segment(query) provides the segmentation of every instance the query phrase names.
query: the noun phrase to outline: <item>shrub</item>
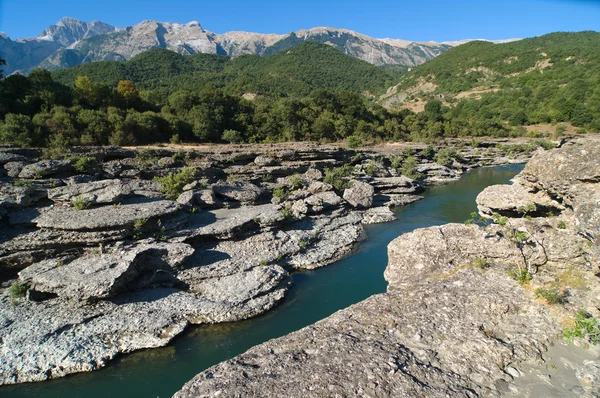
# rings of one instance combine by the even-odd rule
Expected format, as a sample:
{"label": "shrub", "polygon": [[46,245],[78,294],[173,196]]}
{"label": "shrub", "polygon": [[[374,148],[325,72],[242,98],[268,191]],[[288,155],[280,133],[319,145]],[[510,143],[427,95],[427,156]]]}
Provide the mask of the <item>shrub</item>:
{"label": "shrub", "polygon": [[176,200],[183,191],[183,187],[188,184],[194,181],[194,171],[191,169],[184,169],[179,172],[175,173],[171,173],[163,177],[155,177],[154,180],[160,184],[162,193],[166,195],[166,199]]}
{"label": "shrub", "polygon": [[273,196],[281,199],[284,200],[289,196],[289,194],[285,188],[286,187],[281,186],[280,187],[276,187],[273,191]]}
{"label": "shrub", "polygon": [[472,265],[480,269],[485,269],[489,268],[489,265],[485,259],[481,258],[477,258],[472,261]]}
{"label": "shrub", "polygon": [[94,157],[86,156],[82,156],[74,156],[70,158],[73,167],[76,171],[80,173],[84,173],[95,163],[96,159]]}
{"label": "shrub", "polygon": [[521,285],[524,285],[530,282],[532,278],[532,276],[526,268],[516,268],[509,270],[509,276],[516,281]]}
{"label": "shrub", "polygon": [[349,182],[344,179],[352,175],[354,168],[350,165],[346,164],[346,165],[339,167],[331,169],[325,169],[325,176],[323,181],[333,186],[337,190],[343,190],[349,187]]}
{"label": "shrub", "polygon": [[82,197],[79,196],[79,197],[74,198],[72,201],[73,206],[78,210],[82,210],[88,208],[90,204]]}
{"label": "shrub", "polygon": [[539,288],[535,290],[535,298],[542,298],[546,300],[550,304],[560,303],[564,300],[564,295],[557,286],[551,286],[548,288]]}
{"label": "shrub", "polygon": [[239,143],[243,142],[243,138],[240,132],[233,130],[229,129],[224,131],[221,137],[222,139],[223,140],[233,144],[235,143]]}
{"label": "shrub", "polygon": [[349,148],[357,148],[363,144],[362,141],[362,140],[359,136],[353,135],[351,136],[349,136],[346,141]]}
{"label": "shrub", "polygon": [[585,340],[594,345],[597,345],[600,341],[600,328],[598,320],[583,310],[579,310],[576,314],[572,327],[563,330],[563,335],[570,343],[576,338],[580,338]]}
{"label": "shrub", "polygon": [[561,221],[563,220],[559,221],[558,226],[557,224],[558,229],[566,229],[566,225],[565,221]]}
{"label": "shrub", "polygon": [[9,291],[9,296],[14,299],[21,298],[25,297],[27,290],[27,286],[23,284],[17,283],[15,283],[10,286]]}
{"label": "shrub", "polygon": [[449,147],[442,147],[436,154],[434,157],[434,161],[438,164],[445,166],[448,166],[452,164],[454,160],[459,158],[459,155],[455,148]]}
{"label": "shrub", "polygon": [[295,190],[304,187],[306,184],[305,180],[300,176],[296,174],[292,175],[289,179],[289,183],[292,190]]}
{"label": "shrub", "polygon": [[508,217],[502,216],[498,213],[494,212],[492,215],[493,222],[501,226],[505,226],[506,225],[508,221]]}
{"label": "shrub", "polygon": [[365,173],[370,176],[375,176],[376,173],[379,168],[377,163],[372,160],[370,160],[364,168]]}
{"label": "shrub", "polygon": [[402,175],[412,179],[419,179],[423,177],[423,174],[417,171],[418,162],[414,156],[408,156],[403,163],[401,171]]}

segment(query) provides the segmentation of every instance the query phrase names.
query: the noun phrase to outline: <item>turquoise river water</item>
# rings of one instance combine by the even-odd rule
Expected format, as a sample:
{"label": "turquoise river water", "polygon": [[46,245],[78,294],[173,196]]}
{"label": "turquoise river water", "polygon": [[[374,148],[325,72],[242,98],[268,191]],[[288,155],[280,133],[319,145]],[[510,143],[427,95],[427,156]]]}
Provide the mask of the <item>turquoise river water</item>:
{"label": "turquoise river water", "polygon": [[105,368],[94,372],[73,375],[65,378],[44,382],[0,387],[0,398],[25,397],[134,397],[161,398],[170,397],[197,373],[219,362],[231,358],[260,343],[292,332],[326,317],[338,310],[347,307],[372,295],[386,291],[387,284],[382,276],[387,263],[387,244],[401,234],[419,228],[454,222],[464,222],[476,208],[475,197],[487,186],[506,182],[522,169],[522,164],[498,167],[477,169],[465,174],[460,180],[428,189],[423,200],[397,209],[398,221],[376,225],[367,227],[368,239],[361,243],[353,255],[321,269],[310,272],[298,272],[293,274],[293,286],[282,304],[266,314],[247,321],[226,324],[192,327],[167,347],[138,352],[124,356],[112,362]]}

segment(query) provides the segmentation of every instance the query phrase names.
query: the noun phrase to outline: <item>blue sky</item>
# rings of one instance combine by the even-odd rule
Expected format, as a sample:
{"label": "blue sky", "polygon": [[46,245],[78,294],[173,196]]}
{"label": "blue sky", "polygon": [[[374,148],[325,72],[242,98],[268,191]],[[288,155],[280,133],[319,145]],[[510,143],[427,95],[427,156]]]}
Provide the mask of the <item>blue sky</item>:
{"label": "blue sky", "polygon": [[87,21],[96,19],[121,27],[133,25],[145,19],[185,23],[196,19],[207,30],[218,33],[233,30],[254,31],[264,33],[286,33],[293,30],[318,26],[327,26],[351,29],[375,37],[387,37],[419,41],[433,40],[438,41],[477,38],[497,39],[534,36],[556,31],[600,30],[600,0],[454,0],[373,0],[369,1],[347,0],[278,0],[198,0],[194,1],[174,0],[0,0],[0,30],[15,38],[37,36],[46,26],[54,23],[65,15]]}

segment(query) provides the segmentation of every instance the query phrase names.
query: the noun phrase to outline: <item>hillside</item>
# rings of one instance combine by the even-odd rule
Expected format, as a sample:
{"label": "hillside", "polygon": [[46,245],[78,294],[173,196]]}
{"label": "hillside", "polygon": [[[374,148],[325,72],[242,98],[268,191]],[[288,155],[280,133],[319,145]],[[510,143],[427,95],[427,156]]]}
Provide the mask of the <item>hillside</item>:
{"label": "hillside", "polygon": [[248,92],[273,96],[305,97],[317,89],[325,89],[334,91],[345,90],[357,93],[370,92],[375,94],[383,92],[391,83],[398,72],[380,69],[368,63],[346,55],[330,46],[308,42],[282,52],[263,57],[248,55],[233,58],[210,54],[199,54],[183,56],[168,50],[160,49],[151,50],[141,54],[126,62],[106,62],[92,63],[54,72],[53,76],[60,82],[68,85],[73,83],[78,76],[88,76],[93,82],[115,86],[119,80],[131,80],[141,89],[153,91],[159,98],[165,98],[174,91],[184,89],[196,91],[209,84],[219,87],[229,94],[241,95]]}
{"label": "hillside", "polygon": [[443,99],[443,104],[453,108],[449,117],[476,120],[485,119],[508,123],[515,126],[532,124],[569,122],[578,127],[597,130],[600,124],[600,33],[590,31],[574,33],[553,33],[538,37],[502,44],[477,41],[461,45],[414,69],[409,73],[381,99],[383,105],[416,110],[426,102],[435,99]]}

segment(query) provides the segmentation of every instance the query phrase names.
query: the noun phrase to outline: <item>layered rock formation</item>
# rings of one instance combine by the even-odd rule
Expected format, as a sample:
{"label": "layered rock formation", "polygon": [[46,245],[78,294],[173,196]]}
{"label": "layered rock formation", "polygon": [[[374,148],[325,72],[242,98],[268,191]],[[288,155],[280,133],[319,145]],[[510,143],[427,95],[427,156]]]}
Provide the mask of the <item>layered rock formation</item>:
{"label": "layered rock formation", "polygon": [[[34,150],[0,151],[0,162],[7,175],[0,180],[0,273],[3,279],[0,309],[0,384],[38,381],[102,367],[118,354],[166,345],[189,324],[239,321],[265,312],[281,302],[290,286],[289,271],[322,267],[352,252],[355,244],[365,236],[363,224],[392,221],[396,216],[387,208],[415,201],[424,186],[438,180],[438,170],[418,147],[410,150],[424,167],[435,171],[416,181],[400,175],[393,163],[406,156],[402,149],[354,152],[335,147],[297,144],[265,147],[214,147],[178,153],[165,149],[134,151],[117,148],[82,148],[60,160],[40,160]],[[456,178],[468,168],[496,163],[501,151],[489,142],[490,149],[461,147],[463,161],[443,169]],[[378,162],[377,175],[365,174],[372,162]],[[347,173],[334,178],[336,166]]]}
{"label": "layered rock formation", "polygon": [[[600,172],[598,139],[589,138],[567,143],[560,149],[538,152],[511,185],[487,188],[476,200],[483,216],[493,217],[497,222],[486,226],[454,224],[417,230],[399,237],[388,246],[389,264],[385,272],[389,290],[343,310],[309,327],[257,346],[238,356],[208,369],[186,384],[176,397],[218,396],[267,396],[275,392],[287,396],[458,396],[498,396],[506,393],[536,396],[514,381],[530,361],[541,361],[549,345],[562,341],[561,330],[573,326],[572,318],[577,310],[582,310],[598,323],[600,284],[596,275],[599,266],[598,235]],[[539,374],[560,395],[576,392],[593,396],[598,389],[600,361],[572,365],[582,386],[553,385],[551,375]],[[544,293],[553,291],[560,299]],[[584,333],[584,339],[596,338]]]}

